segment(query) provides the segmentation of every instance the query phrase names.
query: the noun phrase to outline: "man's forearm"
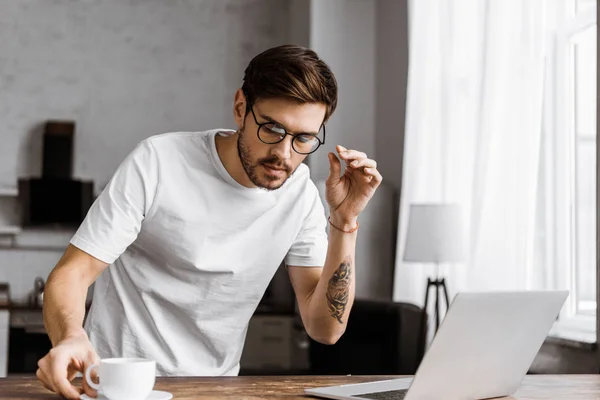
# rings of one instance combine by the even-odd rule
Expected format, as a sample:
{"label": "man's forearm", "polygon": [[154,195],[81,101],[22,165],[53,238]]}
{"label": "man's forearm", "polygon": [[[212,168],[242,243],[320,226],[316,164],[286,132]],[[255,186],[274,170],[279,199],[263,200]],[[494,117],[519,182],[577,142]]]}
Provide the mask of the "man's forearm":
{"label": "man's forearm", "polygon": [[72,335],[85,333],[82,326],[85,313],[85,301],[87,294],[87,285],[82,283],[83,278],[77,268],[71,268],[64,266],[54,270],[50,275],[44,291],[44,303],[43,310],[45,327],[53,346],[58,342]]}
{"label": "man's forearm", "polygon": [[[354,263],[357,232],[345,233],[331,226],[329,237],[329,245],[325,263],[321,277],[310,299],[308,308],[310,316],[307,329],[313,338],[324,343],[335,343],[345,330],[349,313],[354,300],[355,288],[355,274]],[[356,221],[346,221],[332,217],[332,223],[339,228],[347,231],[356,226]]]}

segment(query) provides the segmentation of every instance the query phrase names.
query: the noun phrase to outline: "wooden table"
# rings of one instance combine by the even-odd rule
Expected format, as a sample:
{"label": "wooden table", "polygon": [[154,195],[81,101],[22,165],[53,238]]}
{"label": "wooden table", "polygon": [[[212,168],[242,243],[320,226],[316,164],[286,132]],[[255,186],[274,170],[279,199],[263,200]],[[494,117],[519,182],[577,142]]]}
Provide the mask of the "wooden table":
{"label": "wooden table", "polygon": [[[174,400],[201,400],[216,399],[243,400],[276,399],[291,400],[312,398],[303,396],[303,388],[370,381],[380,379],[388,379],[392,377],[377,376],[282,376],[280,377],[232,377],[210,378],[158,378],[155,389],[168,391],[174,394]],[[511,399],[528,400],[563,400],[600,399],[600,375],[531,375],[526,377],[521,388]],[[59,399],[59,397],[49,392],[34,377],[30,377],[12,377],[0,379],[0,399],[22,400],[45,399]]]}

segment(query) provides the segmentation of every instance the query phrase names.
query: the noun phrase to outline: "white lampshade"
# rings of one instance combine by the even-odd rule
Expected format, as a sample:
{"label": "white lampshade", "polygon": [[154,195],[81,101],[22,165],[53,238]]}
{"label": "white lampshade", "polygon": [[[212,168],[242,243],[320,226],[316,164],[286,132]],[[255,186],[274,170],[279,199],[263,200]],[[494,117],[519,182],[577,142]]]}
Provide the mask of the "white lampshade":
{"label": "white lampshade", "polygon": [[411,204],[405,251],[403,260],[409,262],[432,263],[453,263],[465,261],[465,244],[461,207],[456,204]]}

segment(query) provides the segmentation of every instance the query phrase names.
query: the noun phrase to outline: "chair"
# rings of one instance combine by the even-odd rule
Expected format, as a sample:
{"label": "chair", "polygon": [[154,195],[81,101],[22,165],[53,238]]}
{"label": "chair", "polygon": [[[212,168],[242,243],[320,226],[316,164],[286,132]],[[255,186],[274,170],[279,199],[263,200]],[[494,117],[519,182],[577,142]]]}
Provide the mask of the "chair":
{"label": "chair", "polygon": [[414,304],[363,300],[356,299],[352,308],[345,334],[333,345],[324,345],[310,339],[309,357],[310,363],[310,374],[317,375],[391,375],[414,374],[424,354],[424,344],[420,339],[420,331],[424,311]]}

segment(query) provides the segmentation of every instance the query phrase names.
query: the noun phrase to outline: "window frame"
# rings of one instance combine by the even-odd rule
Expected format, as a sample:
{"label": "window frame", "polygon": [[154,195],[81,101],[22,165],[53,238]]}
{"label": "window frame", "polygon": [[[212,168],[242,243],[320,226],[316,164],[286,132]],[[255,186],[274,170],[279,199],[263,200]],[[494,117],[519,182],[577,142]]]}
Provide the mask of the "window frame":
{"label": "window frame", "polygon": [[[576,171],[576,146],[579,134],[575,131],[574,84],[575,74],[573,60],[573,37],[597,24],[596,16],[597,6],[575,14],[575,0],[557,1],[555,18],[556,28],[550,42],[546,79],[544,122],[544,133],[550,139],[545,147],[543,155],[545,196],[547,202],[544,225],[551,229],[545,238],[545,259],[551,270],[546,276],[545,286],[549,288],[562,289],[566,288],[570,290],[570,294],[551,332],[551,336],[566,337],[585,342],[596,342],[596,311],[592,314],[583,314],[578,312],[578,300],[576,246]],[[596,298],[598,298],[598,287],[596,287]]]}

